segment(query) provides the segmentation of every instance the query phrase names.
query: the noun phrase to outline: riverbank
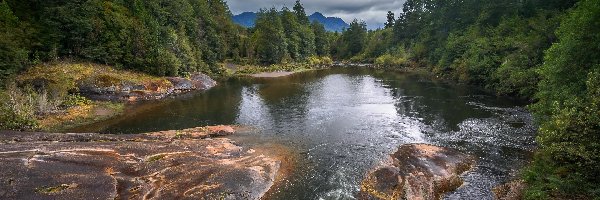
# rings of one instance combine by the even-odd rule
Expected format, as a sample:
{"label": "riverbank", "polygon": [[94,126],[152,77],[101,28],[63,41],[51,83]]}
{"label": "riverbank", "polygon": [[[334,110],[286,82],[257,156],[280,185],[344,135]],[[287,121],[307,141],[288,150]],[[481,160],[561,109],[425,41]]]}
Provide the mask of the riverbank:
{"label": "riverbank", "polygon": [[319,69],[325,69],[334,66],[334,61],[329,57],[325,56],[323,57],[313,56],[308,58],[307,58],[306,62],[287,63],[283,63],[267,65],[255,65],[226,63],[224,66],[227,70],[229,75],[230,74],[233,76],[243,77],[266,78],[272,78],[288,76],[296,73]]}
{"label": "riverbank", "polygon": [[216,86],[217,82],[207,75],[200,73],[194,73],[185,78],[179,77],[159,77],[147,75],[142,73],[116,69],[112,67],[98,64],[60,62],[35,66],[15,77],[0,93],[1,105],[0,128],[12,130],[32,130],[52,132],[59,132],[67,129],[108,119],[122,113],[126,105],[141,101],[165,99],[167,97],[193,91],[204,91]]}

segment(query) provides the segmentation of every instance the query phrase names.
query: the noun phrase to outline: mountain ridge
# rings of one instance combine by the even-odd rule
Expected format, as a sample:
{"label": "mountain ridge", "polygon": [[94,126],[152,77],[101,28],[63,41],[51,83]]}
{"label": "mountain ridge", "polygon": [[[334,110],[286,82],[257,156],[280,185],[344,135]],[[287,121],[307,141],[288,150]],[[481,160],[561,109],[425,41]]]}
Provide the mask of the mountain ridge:
{"label": "mountain ridge", "polygon": [[[341,32],[350,26],[342,19],[337,17],[327,17],[323,15],[323,14],[319,12],[315,12],[309,16],[309,20],[313,22],[316,21],[324,25],[327,31],[336,32]],[[247,28],[254,27],[257,16],[257,13],[253,12],[244,12],[233,16],[233,20],[235,23]]]}

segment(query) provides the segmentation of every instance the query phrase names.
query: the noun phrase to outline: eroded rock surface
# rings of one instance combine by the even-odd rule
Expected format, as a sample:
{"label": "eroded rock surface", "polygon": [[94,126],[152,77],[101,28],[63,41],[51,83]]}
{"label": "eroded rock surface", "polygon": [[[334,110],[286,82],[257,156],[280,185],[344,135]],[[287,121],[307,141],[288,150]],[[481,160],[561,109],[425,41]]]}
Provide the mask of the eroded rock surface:
{"label": "eroded rock surface", "polygon": [[236,145],[230,139],[208,137],[222,134],[207,127],[177,131],[168,131],[136,135],[65,134],[0,132],[0,195],[0,199],[260,199],[272,186],[281,162]]}
{"label": "eroded rock surface", "polygon": [[101,86],[94,84],[83,82],[79,83],[78,87],[80,92],[84,95],[92,99],[97,100],[126,101],[152,100],[157,99],[161,99],[171,95],[194,91],[200,91],[207,90],[217,85],[217,82],[205,74],[199,73],[195,73],[190,76],[190,78],[172,77],[168,77],[162,82],[156,82],[148,84],[134,84],[126,82],[121,82],[107,86]]}
{"label": "eroded rock surface", "polygon": [[473,165],[474,161],[470,156],[451,149],[423,144],[408,144],[401,147],[385,161],[370,172],[363,181],[361,185],[361,191],[359,195],[359,199],[409,199],[413,200],[426,199],[440,199],[444,193],[451,191],[459,187],[463,182],[459,176],[470,169]]}

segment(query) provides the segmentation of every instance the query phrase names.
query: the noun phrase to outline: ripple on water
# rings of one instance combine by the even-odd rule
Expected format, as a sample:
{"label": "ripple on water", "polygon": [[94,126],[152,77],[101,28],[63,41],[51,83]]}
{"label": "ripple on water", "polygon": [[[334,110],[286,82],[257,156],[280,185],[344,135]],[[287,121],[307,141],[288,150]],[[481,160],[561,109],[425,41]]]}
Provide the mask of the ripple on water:
{"label": "ripple on water", "polygon": [[[292,169],[282,182],[270,195],[270,199],[351,199],[358,191],[360,182],[366,172],[403,144],[410,143],[426,143],[459,149],[479,158],[476,168],[464,176],[468,184],[448,195],[448,199],[491,199],[491,187],[508,179],[526,162],[531,151],[535,147],[534,138],[536,126],[533,122],[531,115],[516,102],[506,98],[498,98],[472,87],[439,83],[420,75],[345,68],[306,72],[287,77],[272,79],[230,81],[208,91],[185,99],[174,99],[111,121],[101,132],[116,132],[139,133],[163,130],[181,129],[208,125],[239,124],[255,127],[256,132],[232,136],[242,145],[261,146],[271,144],[291,150],[289,154],[285,153],[279,158],[294,158]],[[287,152],[280,148],[272,148],[264,153]]]}

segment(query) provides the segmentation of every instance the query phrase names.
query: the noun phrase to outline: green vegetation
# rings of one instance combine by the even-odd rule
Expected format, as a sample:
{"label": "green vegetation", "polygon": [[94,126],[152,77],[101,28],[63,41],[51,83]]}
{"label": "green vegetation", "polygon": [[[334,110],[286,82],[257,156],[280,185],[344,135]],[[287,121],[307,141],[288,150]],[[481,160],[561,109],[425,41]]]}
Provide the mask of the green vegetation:
{"label": "green vegetation", "polygon": [[[286,8],[280,11],[273,9],[261,10],[256,28],[246,29],[233,24],[228,6],[223,0],[164,0],[134,1],[100,0],[70,1],[0,0],[0,7],[0,59],[0,96],[2,100],[0,122],[1,128],[23,130],[48,129],[44,119],[59,113],[69,113],[70,108],[79,107],[76,117],[94,118],[81,113],[92,112],[99,104],[78,96],[78,86],[87,85],[106,87],[123,84],[150,85],[154,88],[166,88],[170,83],[164,79],[122,70],[131,70],[157,76],[186,76],[194,72],[202,72],[214,77],[229,76],[224,66],[231,62],[247,66],[239,72],[288,71],[299,71],[332,64],[329,54],[331,33],[326,32],[322,24],[310,23],[301,3],[297,1],[292,11]],[[102,108],[120,113],[120,109]],[[102,65],[75,63],[102,63]]]}
{"label": "green vegetation", "polygon": [[[301,2],[297,1],[292,9],[261,9],[254,28],[246,29],[233,24],[228,6],[223,0],[97,0],[75,1],[0,0],[0,82],[6,83],[0,93],[0,128],[5,129],[53,129],[50,125],[69,120],[70,126],[102,118],[92,113],[122,112],[122,104],[92,102],[78,95],[77,84],[109,86],[121,83],[150,84],[159,88],[167,86],[168,82],[156,76],[186,76],[193,72],[203,72],[213,76],[226,76],[225,63],[231,62],[245,66],[235,73],[246,74],[270,71],[297,71],[332,65],[332,59],[372,63],[389,70],[406,68],[425,69],[439,76],[467,84],[480,85],[500,95],[510,95],[532,100],[532,107],[541,126],[538,138],[539,150],[524,176],[529,186],[526,195],[528,199],[600,198],[600,64],[600,0],[453,0],[447,1],[407,0],[398,16],[389,11],[384,29],[368,31],[364,22],[355,19],[348,29],[340,33],[327,32],[321,24],[309,22]],[[128,72],[122,68],[142,72],[150,75]],[[73,64],[86,62],[103,64]]]}
{"label": "green vegetation", "polygon": [[600,2],[592,0],[583,0],[562,20],[560,27],[557,32],[558,40],[546,53],[544,63],[539,69],[542,80],[539,85],[539,90],[536,94],[537,103],[532,106],[541,123],[538,139],[540,148],[533,165],[526,175],[526,180],[532,185],[527,195],[532,199],[577,197],[582,198],[600,198],[600,45]]}
{"label": "green vegetation", "polygon": [[526,192],[526,199],[589,199],[600,198],[600,83],[600,31],[600,0],[565,0],[567,1],[519,0],[483,1],[478,0],[456,1],[407,0],[399,17],[393,21],[393,14],[389,13],[385,29],[368,32],[363,46],[355,45],[353,50],[342,50],[337,54],[355,61],[372,62],[380,66],[401,68],[409,66],[429,69],[437,75],[468,84],[480,85],[500,95],[511,95],[531,99],[534,103],[531,107],[540,123],[538,141],[539,149],[532,164],[525,173],[524,177],[529,186]]}
{"label": "green vegetation", "polygon": [[245,48],[242,54],[247,55],[246,59],[251,61],[246,64],[269,66],[281,64],[286,65],[289,63],[303,63],[308,62],[310,58],[315,56],[326,57],[329,53],[330,35],[321,24],[315,23],[310,23],[302,5],[297,1],[292,11],[285,7],[280,12],[274,8],[268,9],[262,9],[258,14],[255,27],[248,30],[244,44],[246,44]]}
{"label": "green vegetation", "polygon": [[374,63],[380,66],[401,68],[406,67],[427,67],[437,75],[463,83],[481,85],[500,95],[512,95],[524,98],[532,98],[537,89],[537,83],[541,78],[536,70],[544,61],[544,52],[556,39],[554,32],[559,25],[560,20],[575,1],[510,0],[494,1],[479,1],[473,0],[444,2],[440,1],[410,0],[404,4],[403,12],[398,18],[394,18],[394,13],[388,12],[384,29],[369,31],[360,27],[360,22],[354,21],[348,30],[342,33],[336,41],[336,47],[331,49],[332,55],[339,59],[348,59],[354,62]]}
{"label": "green vegetation", "polygon": [[14,77],[12,82],[0,93],[1,104],[0,125],[1,129],[22,130],[36,130],[57,131],[105,119],[121,113],[124,108],[122,103],[102,102],[92,101],[83,96],[79,95],[79,88],[84,85],[107,87],[126,84],[133,85],[147,85],[159,88],[165,88],[171,86],[170,82],[163,78],[122,70],[117,70],[108,66],[93,64],[59,63],[51,64],[37,65]]}
{"label": "green vegetation", "polygon": [[146,162],[155,162],[163,159],[168,155],[164,154],[158,154],[150,156],[146,159]]}
{"label": "green vegetation", "polygon": [[367,30],[365,22],[354,19],[350,24],[350,27],[339,35],[334,35],[335,43],[331,50],[331,52],[336,58],[341,59],[351,59],[356,62],[360,61],[356,57],[364,48],[366,44]]}
{"label": "green vegetation", "polygon": [[70,189],[78,187],[78,184],[72,183],[74,184],[62,184],[58,186],[49,187],[37,188],[36,187],[36,192],[43,194],[48,194],[48,195],[52,194],[59,193],[67,189]]}
{"label": "green vegetation", "polygon": [[65,1],[3,0],[0,7],[2,27],[10,27],[1,31],[2,57],[0,72],[5,75],[10,75],[38,62],[43,62],[66,59],[73,59],[105,64],[122,68],[131,69],[159,76],[168,75],[185,75],[186,73],[199,71],[212,75],[219,75],[223,72],[216,63],[239,55],[235,51],[239,46],[238,33],[240,29],[231,22],[229,9],[223,0],[196,1],[191,0],[118,1],[114,0]]}

